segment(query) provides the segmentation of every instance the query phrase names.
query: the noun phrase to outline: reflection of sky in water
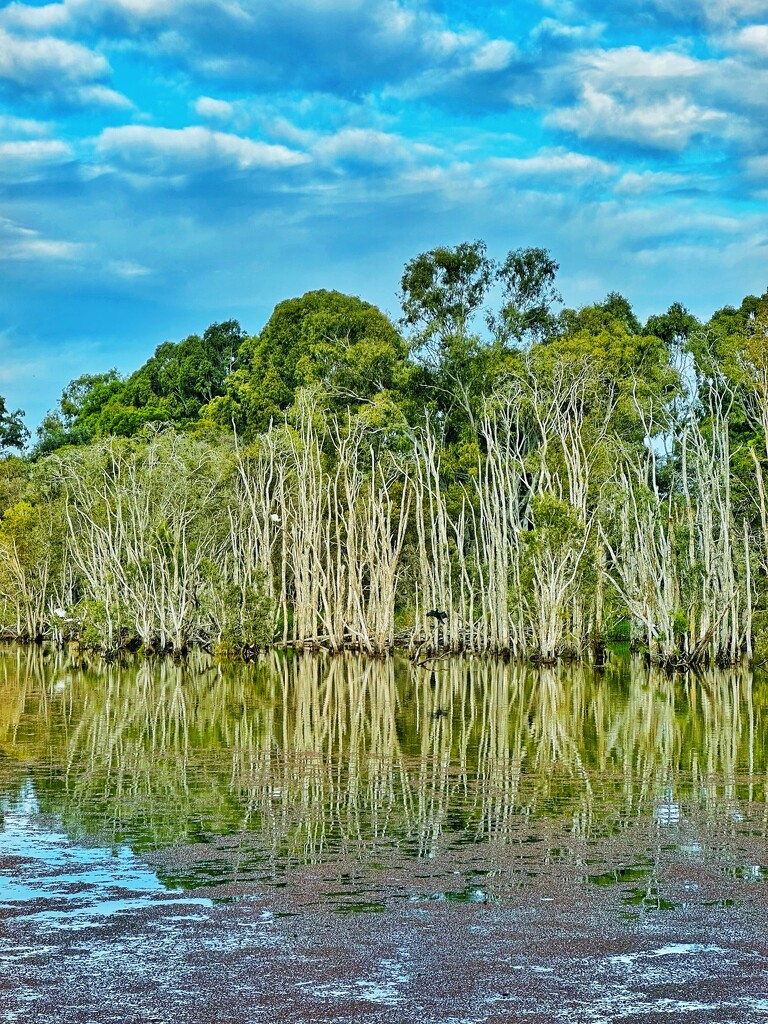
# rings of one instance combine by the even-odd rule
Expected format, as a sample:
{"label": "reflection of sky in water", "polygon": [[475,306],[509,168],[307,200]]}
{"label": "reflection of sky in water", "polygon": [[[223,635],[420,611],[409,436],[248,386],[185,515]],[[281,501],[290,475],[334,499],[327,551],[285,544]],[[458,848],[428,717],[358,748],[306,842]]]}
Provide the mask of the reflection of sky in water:
{"label": "reflection of sky in water", "polygon": [[[54,820],[41,814],[33,783],[28,778],[17,796],[0,795],[1,826],[0,831],[0,862],[6,858],[21,860],[21,867],[11,876],[0,872],[0,907],[37,900],[35,919],[49,919],[52,926],[60,928],[78,928],[93,923],[93,918],[160,902],[174,903],[178,900],[158,901],[157,896],[167,891],[154,872],[150,870],[125,846],[112,850],[71,842]],[[186,900],[182,902],[210,906],[210,900]]]}

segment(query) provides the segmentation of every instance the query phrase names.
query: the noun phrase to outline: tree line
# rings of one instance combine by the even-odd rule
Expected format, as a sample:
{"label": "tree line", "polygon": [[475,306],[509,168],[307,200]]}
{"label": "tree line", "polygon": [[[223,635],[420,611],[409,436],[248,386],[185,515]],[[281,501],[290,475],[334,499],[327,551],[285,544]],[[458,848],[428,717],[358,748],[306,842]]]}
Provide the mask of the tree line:
{"label": "tree line", "polygon": [[[577,310],[564,308],[556,284],[557,264],[545,249],[517,249],[496,261],[475,241],[419,254],[403,268],[400,297],[404,317],[396,324],[370,303],[332,291],[317,291],[280,303],[259,335],[248,336],[236,321],[213,324],[201,335],[162,345],[134,375],[85,375],[72,382],[41,426],[30,454],[0,462],[0,626],[21,640],[45,637],[115,651],[126,647],[181,652],[194,643],[245,654],[276,643],[384,653],[401,644],[422,658],[441,650],[478,650],[552,663],[562,657],[601,657],[608,641],[625,638],[667,668],[768,656],[768,291],[698,321],[680,303],[642,323],[619,293]],[[6,449],[24,442],[21,419],[2,404],[0,428]]]}

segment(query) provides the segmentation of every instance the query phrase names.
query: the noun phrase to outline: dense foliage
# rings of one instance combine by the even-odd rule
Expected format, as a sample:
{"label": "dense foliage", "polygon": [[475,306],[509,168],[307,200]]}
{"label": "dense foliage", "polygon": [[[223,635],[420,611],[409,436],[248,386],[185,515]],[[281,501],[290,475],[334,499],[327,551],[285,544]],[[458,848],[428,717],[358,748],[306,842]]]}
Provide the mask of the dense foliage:
{"label": "dense foliage", "polygon": [[[215,325],[176,344],[167,342],[131,377],[85,374],[69,384],[41,427],[31,456],[0,461],[0,623],[8,634],[25,638],[48,636],[112,650],[127,646],[179,651],[196,642],[246,652],[279,642],[385,651],[401,640],[426,654],[438,647],[497,651],[544,660],[601,651],[606,639],[625,635],[666,666],[768,655],[768,292],[717,312],[702,324],[678,303],[642,324],[622,295],[576,310],[559,308],[555,260],[543,249],[520,249],[494,261],[480,241],[420,254],[406,265],[401,280],[402,321],[397,325],[370,303],[332,291],[315,291],[279,304],[258,336],[248,336],[235,320]],[[0,436],[6,448],[25,444],[21,413],[8,414],[0,399]]]}

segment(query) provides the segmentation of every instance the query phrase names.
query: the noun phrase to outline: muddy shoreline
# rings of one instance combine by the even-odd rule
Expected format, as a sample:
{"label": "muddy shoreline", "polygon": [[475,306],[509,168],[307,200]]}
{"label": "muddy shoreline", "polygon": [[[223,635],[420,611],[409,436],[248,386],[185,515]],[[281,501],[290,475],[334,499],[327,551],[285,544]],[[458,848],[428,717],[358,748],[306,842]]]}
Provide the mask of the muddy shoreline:
{"label": "muddy shoreline", "polygon": [[[0,913],[0,1005],[2,1020],[46,1024],[110,1024],[278,1021],[389,1022],[572,1022],[633,1021],[747,1022],[768,1020],[768,919],[764,887],[699,866],[677,864],[658,877],[670,909],[626,914],[621,888],[579,885],[565,874],[554,874],[497,901],[455,904],[437,890],[416,895],[393,889],[378,910],[340,912],[327,906],[330,872],[303,868],[288,887],[270,890],[238,883],[184,891],[159,891],[135,900],[135,892],[117,887],[92,899],[62,870],[55,893],[6,903]],[[0,874],[29,880],[36,869],[31,861],[5,859]]]}

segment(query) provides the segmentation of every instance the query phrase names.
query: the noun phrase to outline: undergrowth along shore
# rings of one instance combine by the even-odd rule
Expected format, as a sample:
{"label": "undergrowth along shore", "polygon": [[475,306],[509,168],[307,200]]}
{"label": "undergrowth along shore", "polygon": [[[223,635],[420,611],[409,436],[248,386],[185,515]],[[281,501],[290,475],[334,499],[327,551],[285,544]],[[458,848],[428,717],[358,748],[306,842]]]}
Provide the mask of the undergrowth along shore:
{"label": "undergrowth along shore", "polygon": [[[598,658],[620,623],[634,647],[667,668],[768,661],[768,291],[698,321],[679,303],[641,323],[624,297],[612,291],[603,302],[558,312],[557,263],[544,249],[517,249],[498,261],[480,241],[424,252],[405,264],[399,325],[361,299],[321,289],[278,304],[259,335],[248,337],[235,320],[212,325],[201,335],[163,344],[134,375],[86,374],[72,381],[38,432],[38,442],[28,459],[0,458],[0,631],[21,639],[75,640],[84,649],[182,653],[195,645],[248,657],[270,646],[353,649],[379,656],[407,643],[417,657],[468,650],[547,664],[566,658]],[[23,447],[21,413],[5,414],[0,397],[0,445]]]}
{"label": "undergrowth along shore", "polygon": [[[291,416],[249,444],[193,437],[156,425],[131,439],[111,438],[51,455],[36,466],[37,501],[20,501],[2,517],[1,607],[4,632],[23,639],[76,640],[84,648],[182,652],[194,644],[248,655],[273,644],[385,653],[404,643],[424,653],[471,650],[549,663],[598,651],[618,622],[628,621],[631,640],[662,666],[728,665],[761,653],[762,584],[768,540],[738,509],[731,482],[727,414],[721,395],[712,397],[706,422],[688,418],[675,439],[677,462],[663,467],[652,445],[629,446],[612,425],[618,397],[588,361],[561,366],[544,391],[541,378],[523,379],[488,398],[478,427],[481,444],[468,452],[466,468],[450,465],[431,422],[386,430],[350,416],[345,423],[325,415],[318,391],[303,391]],[[758,486],[757,499],[768,524],[768,507]]]}

